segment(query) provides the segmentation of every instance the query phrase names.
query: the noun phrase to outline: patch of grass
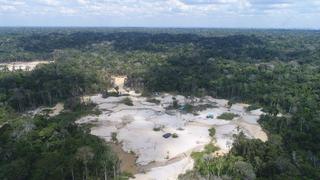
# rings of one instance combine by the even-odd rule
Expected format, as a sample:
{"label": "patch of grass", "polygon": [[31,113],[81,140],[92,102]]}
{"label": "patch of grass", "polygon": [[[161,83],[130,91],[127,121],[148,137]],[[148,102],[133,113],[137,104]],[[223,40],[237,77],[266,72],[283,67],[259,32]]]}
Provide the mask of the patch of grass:
{"label": "patch of grass", "polygon": [[202,158],[205,154],[205,152],[192,152],[191,156],[195,161],[199,161],[201,158],[202,160]]}
{"label": "patch of grass", "polygon": [[121,102],[128,106],[133,106],[133,104],[132,100],[128,97],[124,98]]}
{"label": "patch of grass", "polygon": [[161,131],[164,127],[164,125],[155,125],[153,129],[153,131]]}
{"label": "patch of grass", "polygon": [[224,113],[217,117],[219,119],[228,120],[232,120],[236,117],[238,117],[238,115],[237,114],[225,112],[226,113]]}
{"label": "patch of grass", "polygon": [[205,151],[204,152],[208,154],[212,153],[219,150],[220,148],[211,143],[205,146]]}
{"label": "patch of grass", "polygon": [[135,178],[135,177],[132,173],[124,171],[125,172],[123,172],[120,174],[125,177],[122,178],[126,179],[133,178]]}
{"label": "patch of grass", "polygon": [[161,129],[161,127],[155,127],[154,126],[153,131],[160,131]]}

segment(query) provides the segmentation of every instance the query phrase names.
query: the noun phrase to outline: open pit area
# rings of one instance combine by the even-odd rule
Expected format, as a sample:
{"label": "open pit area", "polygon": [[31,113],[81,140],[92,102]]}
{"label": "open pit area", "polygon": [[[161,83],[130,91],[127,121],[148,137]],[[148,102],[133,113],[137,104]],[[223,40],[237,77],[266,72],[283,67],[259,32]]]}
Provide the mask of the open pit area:
{"label": "open pit area", "polygon": [[[102,112],[100,115],[90,115],[77,120],[77,124],[93,124],[91,131],[92,134],[102,138],[107,142],[116,142],[122,148],[123,152],[130,154],[132,160],[133,156],[136,162],[134,167],[120,157],[125,167],[131,167],[127,169],[122,168],[122,170],[133,173],[136,179],[140,180],[167,179],[177,179],[178,175],[187,171],[193,168],[193,160],[189,155],[194,151],[201,151],[207,143],[214,142],[220,149],[221,155],[228,152],[232,146],[233,140],[233,135],[242,131],[250,138],[257,138],[263,141],[267,141],[267,135],[261,128],[257,121],[263,112],[261,110],[247,111],[248,104],[234,104],[230,107],[227,100],[217,99],[211,97],[195,98],[188,98],[180,95],[160,94],[147,98],[130,91],[127,96],[113,97],[103,98],[100,94],[90,97],[91,101],[96,104],[98,109]],[[186,112],[181,109],[187,104],[192,104],[193,107],[208,107],[196,112]],[[224,120],[217,118],[224,113],[232,113],[238,115],[231,120]],[[210,137],[208,130],[213,127],[217,130],[214,138]],[[126,105],[123,101],[130,98],[133,105]],[[178,109],[170,108],[175,101],[179,105]],[[166,134],[171,136],[164,137]],[[120,91],[126,91],[121,88]]]}

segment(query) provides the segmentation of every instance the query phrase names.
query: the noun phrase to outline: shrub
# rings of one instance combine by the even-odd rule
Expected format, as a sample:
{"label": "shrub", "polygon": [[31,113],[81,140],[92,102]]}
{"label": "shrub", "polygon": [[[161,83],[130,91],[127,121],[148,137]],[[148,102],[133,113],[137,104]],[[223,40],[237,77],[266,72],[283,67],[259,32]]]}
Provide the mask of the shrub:
{"label": "shrub", "polygon": [[215,128],[213,127],[209,129],[209,135],[212,137],[214,137],[216,132]]}
{"label": "shrub", "polygon": [[128,172],[124,171],[126,172],[122,172],[122,176],[124,176],[124,177],[129,179],[130,178],[135,178],[135,177],[132,173]]}
{"label": "shrub", "polygon": [[111,135],[111,140],[114,142],[118,142],[117,135],[117,133],[116,132],[112,132]]}
{"label": "shrub", "polygon": [[211,143],[205,146],[205,153],[209,154],[219,150],[220,148]]}
{"label": "shrub", "polygon": [[173,110],[181,108],[181,106],[179,104],[178,100],[174,97],[171,99],[173,100],[172,104],[167,107],[166,109],[169,110]]}
{"label": "shrub", "polygon": [[124,98],[121,102],[128,106],[133,106],[133,104],[132,100],[128,97]]}
{"label": "shrub", "polygon": [[228,106],[231,107],[235,102],[233,100],[229,100],[228,102]]}
{"label": "shrub", "polygon": [[228,112],[224,113],[217,117],[219,119],[230,120],[232,120],[239,115],[232,113],[226,113]]}
{"label": "shrub", "polygon": [[174,133],[172,134],[172,138],[178,138],[178,134]]}
{"label": "shrub", "polygon": [[119,93],[118,92],[110,91],[112,92],[104,91],[102,94],[102,98],[114,97],[118,97],[119,95]]}
{"label": "shrub", "polygon": [[161,129],[161,127],[154,127],[153,130],[156,131],[160,131]]}
{"label": "shrub", "polygon": [[71,97],[73,98],[69,98],[65,101],[64,106],[64,108],[72,110],[74,110],[80,106],[81,102],[80,98],[78,97]]}
{"label": "shrub", "polygon": [[178,109],[179,107],[178,100],[174,99],[173,98],[173,102],[172,105],[173,109]]}
{"label": "shrub", "polygon": [[254,105],[250,105],[249,108],[248,106],[246,110],[249,111],[255,110],[261,108],[259,105],[253,104]]}
{"label": "shrub", "polygon": [[190,104],[185,104],[183,107],[183,111],[187,113],[192,113],[194,110],[194,106],[193,106]]}

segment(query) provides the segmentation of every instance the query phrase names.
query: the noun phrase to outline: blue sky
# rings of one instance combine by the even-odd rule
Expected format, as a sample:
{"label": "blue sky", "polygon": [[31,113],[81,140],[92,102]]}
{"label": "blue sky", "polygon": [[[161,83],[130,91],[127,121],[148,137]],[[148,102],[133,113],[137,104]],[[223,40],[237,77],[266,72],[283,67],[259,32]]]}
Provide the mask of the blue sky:
{"label": "blue sky", "polygon": [[202,27],[253,28],[305,28],[320,29],[320,0],[0,0],[0,26],[100,26],[161,27]]}

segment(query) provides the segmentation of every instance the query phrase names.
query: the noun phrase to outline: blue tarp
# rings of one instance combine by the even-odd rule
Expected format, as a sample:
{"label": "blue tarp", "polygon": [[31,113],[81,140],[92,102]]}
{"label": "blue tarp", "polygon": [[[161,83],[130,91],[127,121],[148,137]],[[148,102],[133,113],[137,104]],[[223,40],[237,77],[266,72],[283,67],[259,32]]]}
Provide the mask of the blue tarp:
{"label": "blue tarp", "polygon": [[213,119],[214,117],[214,115],[210,113],[211,114],[209,114],[205,117]]}

